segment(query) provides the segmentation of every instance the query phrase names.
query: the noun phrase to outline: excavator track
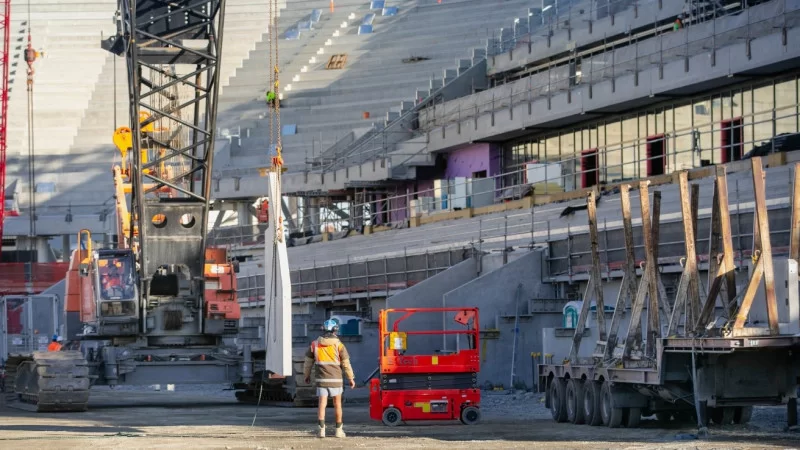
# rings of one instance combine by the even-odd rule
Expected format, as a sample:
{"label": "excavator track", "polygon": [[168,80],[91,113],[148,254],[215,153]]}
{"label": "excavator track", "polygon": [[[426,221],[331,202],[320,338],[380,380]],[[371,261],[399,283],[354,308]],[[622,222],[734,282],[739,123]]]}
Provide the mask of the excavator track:
{"label": "excavator track", "polygon": [[56,352],[34,352],[30,355],[9,355],[6,367],[6,400],[7,406],[20,408],[37,412],[82,412],[88,409],[90,382],[88,365],[80,351],[71,350]]}

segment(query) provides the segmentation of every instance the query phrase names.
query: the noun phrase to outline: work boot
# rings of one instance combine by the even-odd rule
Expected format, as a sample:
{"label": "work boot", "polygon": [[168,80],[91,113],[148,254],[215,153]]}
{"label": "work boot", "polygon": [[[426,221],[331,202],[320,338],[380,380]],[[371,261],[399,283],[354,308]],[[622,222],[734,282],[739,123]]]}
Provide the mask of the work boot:
{"label": "work boot", "polygon": [[346,435],[343,430],[343,427],[337,427],[335,430],[335,437],[338,438],[345,438],[346,436]]}
{"label": "work boot", "polygon": [[319,427],[318,436],[320,438],[325,438],[325,429],[327,429],[323,426],[321,427]]}

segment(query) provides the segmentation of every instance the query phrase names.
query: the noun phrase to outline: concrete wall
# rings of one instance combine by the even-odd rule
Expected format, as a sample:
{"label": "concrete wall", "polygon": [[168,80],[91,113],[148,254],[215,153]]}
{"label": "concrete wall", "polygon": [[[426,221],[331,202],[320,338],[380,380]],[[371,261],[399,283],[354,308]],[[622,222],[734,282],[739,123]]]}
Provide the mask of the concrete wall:
{"label": "concrete wall", "polygon": [[[445,294],[443,303],[446,307],[469,306],[477,306],[480,311],[481,330],[496,329],[500,330],[497,339],[484,339],[481,345],[481,370],[478,381],[482,384],[487,381],[495,385],[501,384],[509,388],[514,336],[514,316],[516,312],[523,316],[520,320],[516,352],[515,381],[524,383],[530,388],[532,379],[530,353],[536,351],[541,351],[541,328],[557,326],[561,319],[560,314],[541,314],[529,316],[528,300],[532,298],[553,298],[552,286],[541,283],[540,273],[543,256],[541,250],[522,254],[522,256],[492,271],[485,270],[484,275]],[[493,255],[485,257],[484,270],[498,262],[502,265],[502,255]],[[451,350],[455,349],[455,339],[450,338],[446,344],[446,349]],[[522,284],[522,291],[518,304],[516,298],[517,286]],[[453,328],[449,322],[446,327]]]}
{"label": "concrete wall", "polygon": [[393,308],[428,307],[439,307],[442,303],[442,298],[444,294],[468,282],[477,276],[477,260],[470,258],[450,268],[411,287],[396,295],[389,297],[386,302],[388,307]]}

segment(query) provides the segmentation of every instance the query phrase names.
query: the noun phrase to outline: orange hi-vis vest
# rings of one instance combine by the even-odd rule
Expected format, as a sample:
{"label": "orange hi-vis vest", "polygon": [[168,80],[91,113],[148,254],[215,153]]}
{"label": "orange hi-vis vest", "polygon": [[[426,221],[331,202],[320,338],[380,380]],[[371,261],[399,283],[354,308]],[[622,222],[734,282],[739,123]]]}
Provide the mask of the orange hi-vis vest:
{"label": "orange hi-vis vest", "polygon": [[349,359],[349,354],[345,346],[338,338],[331,336],[321,336],[310,344],[306,352],[305,357],[304,372],[305,376],[309,376],[313,367],[315,374],[315,386],[320,387],[337,388],[343,386],[343,379],[345,375],[350,379],[355,379]]}
{"label": "orange hi-vis vest", "polygon": [[56,352],[61,350],[62,346],[60,343],[56,342],[51,342],[48,347],[48,352]]}
{"label": "orange hi-vis vest", "polygon": [[313,351],[316,365],[326,365],[339,366],[341,363],[341,359],[340,355],[343,345],[340,341],[333,345],[325,345],[321,343],[321,338],[317,338],[311,345]]}

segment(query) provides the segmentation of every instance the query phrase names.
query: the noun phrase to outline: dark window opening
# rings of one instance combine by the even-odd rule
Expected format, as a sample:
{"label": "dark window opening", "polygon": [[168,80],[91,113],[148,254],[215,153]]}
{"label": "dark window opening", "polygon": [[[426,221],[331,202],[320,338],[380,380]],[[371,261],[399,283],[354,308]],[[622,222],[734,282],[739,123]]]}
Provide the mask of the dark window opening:
{"label": "dark window opening", "polygon": [[472,178],[478,179],[487,177],[487,171],[485,170],[481,170],[483,171],[473,172],[472,174]]}
{"label": "dark window opening", "polygon": [[666,174],[666,157],[665,159],[666,142],[665,135],[661,134],[648,137],[646,150],[647,162],[646,166],[647,172],[647,176],[654,176]]}
{"label": "dark window opening", "polygon": [[598,153],[598,148],[592,149],[581,151],[581,184],[582,188],[588,188],[599,184]]}
{"label": "dark window opening", "polygon": [[730,120],[721,121],[721,154],[720,159],[722,164],[726,163],[741,160],[743,151],[743,120],[741,116]]}

